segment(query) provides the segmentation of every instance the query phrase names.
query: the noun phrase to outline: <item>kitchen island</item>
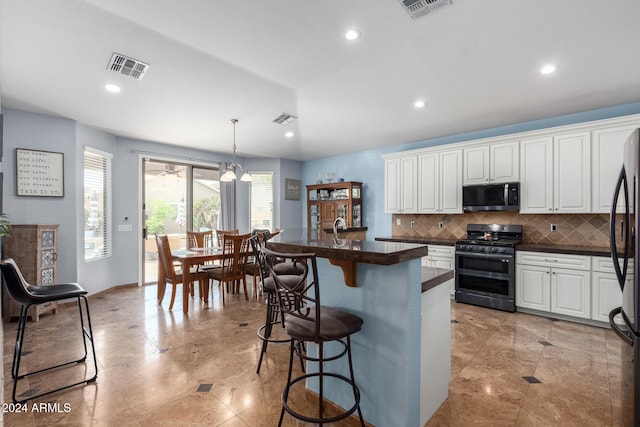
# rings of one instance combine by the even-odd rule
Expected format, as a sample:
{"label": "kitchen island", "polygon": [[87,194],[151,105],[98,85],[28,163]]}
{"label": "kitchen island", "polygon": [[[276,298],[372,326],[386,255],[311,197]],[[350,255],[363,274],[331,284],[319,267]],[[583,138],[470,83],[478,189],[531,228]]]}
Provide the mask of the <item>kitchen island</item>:
{"label": "kitchen island", "polygon": [[[266,243],[267,247],[278,252],[299,253],[313,253],[317,255],[322,304],[345,309],[363,318],[363,329],[352,337],[355,377],[361,392],[361,407],[365,420],[374,426],[422,426],[447,397],[450,372],[450,314],[449,281],[452,277],[451,270],[426,269],[424,281],[420,258],[427,255],[427,245],[405,243],[333,239],[319,240],[305,229],[285,230]],[[353,397],[348,391],[329,389],[324,392],[328,399],[343,407],[351,407]],[[345,272],[339,261],[350,263],[357,274],[354,286],[345,286]],[[338,361],[335,368],[338,373],[348,375],[347,361]],[[314,391],[314,383],[306,386]],[[308,348],[313,353],[318,349]]]}

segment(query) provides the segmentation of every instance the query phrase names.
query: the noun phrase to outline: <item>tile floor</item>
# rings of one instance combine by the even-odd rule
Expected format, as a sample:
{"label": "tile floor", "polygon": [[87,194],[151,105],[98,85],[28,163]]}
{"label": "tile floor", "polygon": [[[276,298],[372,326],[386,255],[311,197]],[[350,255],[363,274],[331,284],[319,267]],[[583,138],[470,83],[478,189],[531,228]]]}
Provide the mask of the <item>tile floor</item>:
{"label": "tile floor", "polygon": [[[7,426],[50,426],[54,425],[131,426],[182,425],[203,426],[276,426],[280,410],[280,395],[286,373],[288,352],[286,345],[271,345],[259,376],[254,372],[260,349],[255,330],[263,323],[264,305],[254,299],[245,302],[243,296],[233,295],[222,308],[217,291],[208,307],[195,300],[194,308],[188,318],[179,311],[167,312],[168,297],[161,308],[155,302],[156,286],[119,289],[90,300],[100,369],[97,383],[59,393],[41,401],[60,403],[58,412],[3,413],[3,423]],[[611,331],[519,313],[511,314],[452,302],[452,376],[448,399],[429,422],[427,426],[609,426],[619,425],[621,409],[614,392],[619,387],[620,341]],[[63,307],[56,315],[43,316],[30,336],[25,360],[28,367],[35,367],[44,359],[53,359],[76,348],[79,334],[75,330],[77,311],[74,307]],[[14,345],[16,322],[4,324],[4,402],[11,402],[10,368]],[[44,385],[36,380],[18,390],[19,394]],[[297,405],[311,405],[304,397],[296,397]],[[285,425],[306,425],[285,417]],[[59,379],[58,374],[47,377],[47,386]],[[78,365],[72,374],[83,375],[84,365]],[[65,331],[62,338],[53,339],[61,330]]]}

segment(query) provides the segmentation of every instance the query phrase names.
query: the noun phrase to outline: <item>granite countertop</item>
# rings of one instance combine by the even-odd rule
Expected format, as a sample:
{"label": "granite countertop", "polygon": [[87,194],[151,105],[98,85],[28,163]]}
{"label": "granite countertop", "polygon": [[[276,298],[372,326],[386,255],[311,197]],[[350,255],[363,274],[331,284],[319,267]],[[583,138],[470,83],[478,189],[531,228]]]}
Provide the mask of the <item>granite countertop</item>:
{"label": "granite countertop", "polygon": [[454,278],[454,270],[443,269],[439,268],[429,267],[422,267],[422,292],[425,292],[437,286]]}
{"label": "granite countertop", "polygon": [[358,262],[382,265],[390,265],[414,259],[418,259],[427,255],[427,245],[421,244],[360,240],[336,239],[314,239],[314,233],[304,229],[286,229],[275,236],[266,243],[267,248],[275,251],[287,253],[315,253],[318,257],[338,260]]}
{"label": "granite countertop", "polygon": [[395,237],[376,237],[375,240],[378,241],[401,242],[409,243],[422,244],[427,244],[449,246],[454,246],[457,240],[446,240],[430,238],[416,237]]}
{"label": "granite countertop", "polygon": [[[609,246],[602,247],[567,245],[541,244],[528,243],[524,242],[517,246],[517,251],[527,251],[553,253],[594,256],[610,257],[611,255]],[[438,240],[433,238],[413,237],[376,237],[375,240],[381,241],[398,242],[430,244],[435,245],[454,246],[457,240]]]}

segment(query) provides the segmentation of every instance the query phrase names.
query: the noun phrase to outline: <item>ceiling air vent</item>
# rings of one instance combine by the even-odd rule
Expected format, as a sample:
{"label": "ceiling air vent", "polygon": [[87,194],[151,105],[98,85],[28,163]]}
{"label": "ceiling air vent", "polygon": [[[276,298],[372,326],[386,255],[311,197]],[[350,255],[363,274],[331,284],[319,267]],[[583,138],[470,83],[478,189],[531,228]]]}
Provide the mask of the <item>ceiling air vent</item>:
{"label": "ceiling air vent", "polygon": [[398,0],[413,19],[415,19],[435,9],[447,4],[451,4],[453,2],[450,0]]}
{"label": "ceiling air vent", "polygon": [[149,64],[136,60],[114,52],[108,65],[107,69],[114,72],[129,76],[136,79],[141,80],[144,76],[149,66]]}
{"label": "ceiling air vent", "polygon": [[287,113],[283,113],[275,119],[272,121],[281,125],[285,126],[297,119],[297,116],[292,115]]}

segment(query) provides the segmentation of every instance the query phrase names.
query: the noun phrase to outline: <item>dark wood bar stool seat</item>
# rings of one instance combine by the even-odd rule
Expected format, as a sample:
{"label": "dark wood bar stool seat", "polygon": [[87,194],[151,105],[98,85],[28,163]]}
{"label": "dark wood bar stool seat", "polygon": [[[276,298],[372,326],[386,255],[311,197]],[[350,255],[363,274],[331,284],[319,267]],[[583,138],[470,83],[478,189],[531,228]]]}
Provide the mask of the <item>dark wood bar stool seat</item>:
{"label": "dark wood bar stool seat", "polygon": [[[311,423],[323,424],[336,422],[344,419],[357,411],[361,426],[365,426],[360,407],[360,393],[354,378],[351,347],[351,335],[361,330],[364,321],[360,317],[340,309],[321,305],[318,273],[315,254],[285,254],[262,248],[268,273],[275,287],[275,291],[285,330],[290,339],[290,356],[287,382],[282,393],[282,408],[278,426],[282,425],[285,412],[297,419]],[[348,385],[353,390],[353,406],[336,415],[325,415],[324,382],[327,377],[335,379]],[[290,405],[289,398],[292,387],[309,379],[318,379],[318,414],[303,414]],[[317,370],[293,378],[293,359],[295,355],[309,362],[317,362]],[[326,370],[325,362],[338,360],[346,355],[349,369],[349,377]],[[275,268],[283,259],[290,260],[295,265],[303,268],[303,273],[299,275],[281,274]],[[302,351],[301,343],[315,343],[318,348],[317,358]],[[336,342],[342,350],[337,354],[325,356],[325,343]]]}

